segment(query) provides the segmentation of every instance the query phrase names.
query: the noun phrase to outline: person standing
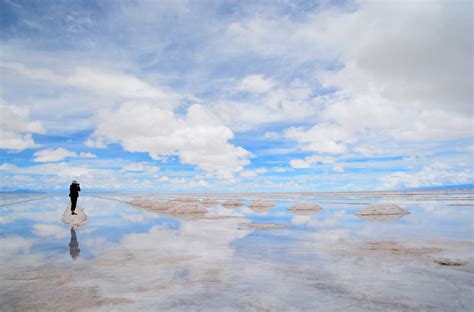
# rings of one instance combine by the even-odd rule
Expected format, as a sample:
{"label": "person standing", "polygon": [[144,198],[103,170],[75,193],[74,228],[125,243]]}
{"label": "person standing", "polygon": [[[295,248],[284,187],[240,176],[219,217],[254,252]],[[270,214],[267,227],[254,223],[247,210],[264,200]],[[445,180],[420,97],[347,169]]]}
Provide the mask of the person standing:
{"label": "person standing", "polygon": [[79,197],[79,192],[81,191],[80,186],[80,185],[75,179],[70,186],[70,191],[69,196],[71,199],[71,213],[72,215],[76,215],[75,211],[78,197]]}

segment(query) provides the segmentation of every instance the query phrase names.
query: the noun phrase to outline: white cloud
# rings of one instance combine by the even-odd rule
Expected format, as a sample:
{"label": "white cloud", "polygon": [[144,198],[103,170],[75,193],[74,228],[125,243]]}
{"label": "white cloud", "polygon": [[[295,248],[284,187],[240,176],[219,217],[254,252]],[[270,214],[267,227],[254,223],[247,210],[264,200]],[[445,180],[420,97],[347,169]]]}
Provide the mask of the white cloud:
{"label": "white cloud", "polygon": [[87,91],[99,96],[112,99],[150,99],[160,102],[162,106],[166,106],[171,107],[177,104],[179,96],[170,91],[152,85],[147,82],[132,75],[114,71],[87,67],[83,66],[77,67],[66,73],[60,74],[45,68],[35,68],[29,67],[23,64],[11,62],[4,62],[0,64],[4,69],[32,80],[37,80],[56,85],[69,86]]}
{"label": "white cloud", "polygon": [[107,146],[103,140],[103,138],[98,138],[90,139],[90,138],[85,141],[84,140],[84,144],[88,147],[93,148],[106,148]]}
{"label": "white cloud", "polygon": [[282,136],[278,133],[274,131],[267,131],[264,133],[264,137],[271,140],[276,139],[280,139]]}
{"label": "white cloud", "polygon": [[309,168],[313,167],[314,164],[330,164],[335,162],[335,158],[331,157],[319,156],[309,156],[302,159],[296,159],[290,160],[290,165],[292,168],[299,169]]}
{"label": "white cloud", "polygon": [[42,134],[46,133],[41,121],[34,121],[30,120],[30,110],[26,108],[3,104],[3,100],[0,104],[0,148],[3,149],[15,150],[20,151],[29,148],[39,147],[39,145],[35,143],[32,137],[33,133]]}
{"label": "white cloud", "polygon": [[68,157],[77,157],[76,153],[60,147],[61,148],[51,149],[47,149],[39,151],[34,153],[34,161],[37,162],[55,162],[63,160]]}
{"label": "white cloud", "polygon": [[335,166],[331,169],[335,172],[341,173],[345,172],[345,170],[342,166],[338,165]]}
{"label": "white cloud", "polygon": [[251,170],[245,170],[241,172],[240,173],[240,177],[247,178],[252,178],[262,174],[264,174],[268,172],[268,170],[264,168],[257,168],[259,169]]}
{"label": "white cloud", "polygon": [[160,182],[166,183],[170,181],[170,179],[166,176],[164,176],[160,178]]}
{"label": "white cloud", "polygon": [[207,105],[222,121],[232,129],[236,131],[245,131],[257,128],[263,125],[271,123],[283,123],[287,124],[310,119],[315,117],[319,106],[317,99],[313,96],[309,84],[296,80],[286,85],[280,85],[275,81],[271,82],[276,85],[268,92],[256,94],[252,97],[239,100],[223,98]]}
{"label": "white cloud", "polygon": [[470,184],[474,182],[472,169],[468,166],[464,168],[457,168],[447,164],[437,162],[426,166],[421,169],[421,170],[413,172],[397,172],[381,178],[381,180],[385,188],[397,188],[401,187],[410,188],[424,187],[444,185],[453,185]]}
{"label": "white cloud", "polygon": [[182,163],[194,165],[205,171],[222,176],[228,176],[235,172],[241,171],[248,162],[249,152],[228,142],[233,136],[232,131],[224,125],[210,112],[204,106],[196,104],[190,106],[187,110],[187,115],[183,117],[175,115],[172,111],[144,103],[127,103],[120,106],[117,110],[109,111],[103,111],[99,116],[99,124],[93,135],[98,138],[104,138],[112,142],[119,142],[125,150],[133,152],[148,152],[152,158],[156,159],[162,156],[179,155]]}
{"label": "white cloud", "polygon": [[89,152],[81,152],[79,155],[80,158],[96,158],[98,157],[94,154]]}
{"label": "white cloud", "polygon": [[[326,61],[341,64],[340,69],[329,71],[315,70],[316,76],[324,87],[340,90],[334,94],[325,96],[315,119],[317,124],[309,130],[290,128],[286,134],[287,138],[299,142],[305,149],[320,152],[341,153],[360,141],[383,137],[388,140],[405,141],[440,140],[472,137],[472,28],[471,7],[468,2],[433,1],[429,3],[421,2],[385,2],[361,1],[355,10],[341,10],[328,8],[307,15],[305,20],[280,19],[260,17],[231,24],[227,30],[228,48],[243,53],[253,52],[265,57],[276,57],[283,63],[291,59],[303,64],[308,61]],[[255,115],[260,116],[264,111],[258,108]]]}
{"label": "white cloud", "polygon": [[0,165],[0,170],[11,171],[11,170],[15,170],[17,168],[14,164],[4,163]]}
{"label": "white cloud", "polygon": [[136,172],[144,172],[155,173],[159,171],[161,169],[157,166],[153,166],[146,162],[132,162],[123,166],[121,170],[125,171]]}
{"label": "white cloud", "polygon": [[342,153],[346,151],[348,143],[355,143],[356,139],[352,133],[342,127],[327,123],[320,123],[306,131],[304,129],[292,127],[285,130],[284,135],[286,138],[294,140],[300,143],[303,149],[308,151],[332,153]]}
{"label": "white cloud", "polygon": [[201,187],[205,187],[209,186],[208,182],[204,180],[199,180],[197,184],[199,184],[197,185]]}
{"label": "white cloud", "polygon": [[269,91],[274,87],[275,83],[271,80],[266,78],[262,75],[254,74],[256,75],[249,75],[247,76],[243,79],[242,80],[237,87],[237,90],[240,91],[255,93],[265,93]]}
{"label": "white cloud", "polygon": [[82,152],[78,154],[76,152],[70,151],[61,147],[55,149],[51,148],[52,149],[45,149],[34,153],[34,162],[54,162],[61,161],[67,158],[71,158],[75,157],[82,158],[94,158],[98,157],[94,154],[89,152]]}

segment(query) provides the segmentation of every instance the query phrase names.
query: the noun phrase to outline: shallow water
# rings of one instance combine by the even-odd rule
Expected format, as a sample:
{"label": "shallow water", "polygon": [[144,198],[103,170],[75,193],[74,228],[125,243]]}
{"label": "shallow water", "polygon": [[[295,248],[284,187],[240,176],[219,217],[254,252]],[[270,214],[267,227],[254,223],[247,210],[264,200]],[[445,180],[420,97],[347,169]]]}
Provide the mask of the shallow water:
{"label": "shallow water", "polygon": [[[50,310],[127,311],[133,310],[218,311],[368,311],[432,310],[447,311],[470,310],[474,303],[474,231],[473,227],[474,189],[441,191],[341,193],[177,194],[83,194],[79,199],[78,206],[87,212],[87,223],[74,230],[60,221],[68,203],[69,197],[48,195],[0,197],[0,307],[1,311]],[[162,201],[174,199],[244,199],[244,207],[229,209],[218,204],[208,206],[206,215],[169,215],[127,204],[134,198],[148,198]],[[358,217],[355,212],[371,203],[396,203],[411,214],[387,219]],[[297,213],[286,210],[296,202],[312,202],[321,205],[322,211]],[[253,199],[270,199],[276,207],[266,210],[252,209],[246,206]],[[447,266],[436,263],[440,258],[455,261],[460,266]],[[262,224],[281,225],[274,229]]]}

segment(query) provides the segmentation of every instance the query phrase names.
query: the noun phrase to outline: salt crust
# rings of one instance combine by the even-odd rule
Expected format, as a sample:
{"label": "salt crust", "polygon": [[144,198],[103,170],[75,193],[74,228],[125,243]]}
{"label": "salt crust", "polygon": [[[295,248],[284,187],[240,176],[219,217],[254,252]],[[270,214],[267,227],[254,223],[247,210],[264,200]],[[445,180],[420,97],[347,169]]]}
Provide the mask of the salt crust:
{"label": "salt crust", "polygon": [[82,208],[78,208],[75,210],[76,214],[77,215],[72,215],[70,209],[68,208],[67,207],[63,214],[62,218],[62,222],[70,225],[74,228],[77,228],[87,222],[87,216],[85,212]]}

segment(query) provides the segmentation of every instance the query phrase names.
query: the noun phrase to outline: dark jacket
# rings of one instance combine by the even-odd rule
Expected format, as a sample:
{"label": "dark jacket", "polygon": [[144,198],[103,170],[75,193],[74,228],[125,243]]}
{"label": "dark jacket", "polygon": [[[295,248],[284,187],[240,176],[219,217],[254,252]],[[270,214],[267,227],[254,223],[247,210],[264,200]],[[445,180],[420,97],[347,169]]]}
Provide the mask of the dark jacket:
{"label": "dark jacket", "polygon": [[70,187],[70,191],[69,196],[72,197],[77,197],[75,198],[79,197],[79,192],[81,191],[80,186],[79,184],[71,184]]}

